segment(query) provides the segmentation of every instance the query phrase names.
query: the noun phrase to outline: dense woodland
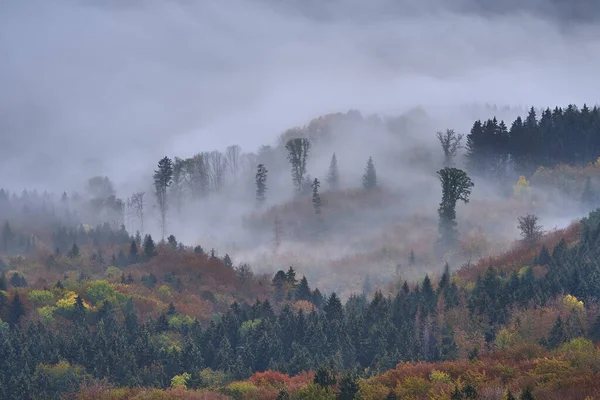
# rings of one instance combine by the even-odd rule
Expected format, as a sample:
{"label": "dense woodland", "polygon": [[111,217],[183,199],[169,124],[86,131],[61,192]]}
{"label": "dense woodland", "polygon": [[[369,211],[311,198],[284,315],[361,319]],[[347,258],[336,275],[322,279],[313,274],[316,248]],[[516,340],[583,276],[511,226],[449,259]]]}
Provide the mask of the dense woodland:
{"label": "dense woodland", "polygon": [[[463,265],[444,265],[415,281],[397,280],[376,288],[366,287],[346,299],[318,288],[292,266],[270,274],[256,274],[250,265],[198,243],[186,245],[168,232],[168,220],[190,199],[225,190],[225,170],[246,183],[253,208],[267,212],[265,202],[269,195],[269,157],[245,157],[253,167],[244,174],[230,164],[240,158],[240,149],[232,145],[226,153],[202,153],[189,159],[161,159],[153,176],[153,193],[136,192],[125,200],[117,198],[109,178],[95,177],[89,181],[85,194],[59,195],[26,191],[19,195],[0,190],[0,216],[3,220],[0,248],[0,391],[6,399],[35,398],[100,398],[373,399],[385,398],[512,399],[594,398],[600,389],[600,317],[600,208],[566,229],[543,234],[533,214],[518,219],[524,238],[506,253]],[[471,190],[478,189],[469,176],[483,175],[517,195],[541,178],[577,174],[586,184],[568,193],[589,210],[596,209],[597,149],[600,138],[600,109],[570,107],[542,112],[539,121],[533,108],[525,119],[517,118],[509,128],[501,120],[476,121],[466,139],[466,172],[460,169],[461,136],[451,131],[438,134],[445,158],[438,175],[441,186],[438,237],[431,252],[439,259],[453,250],[459,238],[456,203],[468,203]],[[292,175],[289,184],[298,198],[306,199],[313,216],[310,234],[327,241],[328,208],[320,189],[343,193],[335,153],[324,181],[307,175],[307,159],[323,132],[305,127],[286,132],[279,141]],[[355,178],[364,192],[377,195],[382,185],[376,157],[366,157],[364,174]],[[162,240],[156,240],[144,230],[145,205],[155,200]],[[410,251],[409,265],[422,255]]]}

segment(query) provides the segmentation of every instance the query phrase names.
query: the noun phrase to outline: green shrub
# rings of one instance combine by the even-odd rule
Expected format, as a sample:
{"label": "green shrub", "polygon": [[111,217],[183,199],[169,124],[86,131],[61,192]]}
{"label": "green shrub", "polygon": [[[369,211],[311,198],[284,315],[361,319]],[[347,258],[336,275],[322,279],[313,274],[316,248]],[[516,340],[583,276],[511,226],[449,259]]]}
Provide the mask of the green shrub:
{"label": "green shrub", "polygon": [[106,300],[117,302],[116,293],[114,286],[107,281],[103,280],[99,280],[91,283],[85,292],[85,296],[94,304]]}
{"label": "green shrub", "polygon": [[38,303],[36,304],[42,303],[49,302],[54,300],[54,295],[51,291],[47,290],[31,290],[28,295],[28,299],[34,303]]}

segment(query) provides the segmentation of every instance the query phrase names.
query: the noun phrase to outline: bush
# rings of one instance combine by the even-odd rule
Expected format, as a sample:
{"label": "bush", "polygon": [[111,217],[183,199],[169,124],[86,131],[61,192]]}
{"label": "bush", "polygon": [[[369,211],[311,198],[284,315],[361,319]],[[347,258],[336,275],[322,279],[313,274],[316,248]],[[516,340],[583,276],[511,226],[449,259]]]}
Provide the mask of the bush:
{"label": "bush", "polygon": [[182,328],[184,326],[190,326],[194,323],[194,319],[187,315],[174,315],[169,318],[168,323],[169,321],[169,326],[173,328],[178,330]]}
{"label": "bush", "polygon": [[57,307],[51,306],[45,306],[43,307],[38,309],[38,312],[42,318],[44,322],[48,323],[52,321],[54,312],[55,311]]}

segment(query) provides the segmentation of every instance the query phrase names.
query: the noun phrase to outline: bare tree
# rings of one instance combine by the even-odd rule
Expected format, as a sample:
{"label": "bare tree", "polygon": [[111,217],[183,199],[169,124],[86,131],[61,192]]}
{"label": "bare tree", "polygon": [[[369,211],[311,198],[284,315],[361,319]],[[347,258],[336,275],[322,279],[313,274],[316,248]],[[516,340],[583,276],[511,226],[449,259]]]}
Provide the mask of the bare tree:
{"label": "bare tree", "polygon": [[139,218],[140,224],[140,232],[143,237],[144,233],[144,196],[145,192],[136,192],[132,194],[130,202],[131,202],[131,206],[135,214]]}
{"label": "bare tree", "polygon": [[180,214],[181,210],[184,192],[185,169],[185,161],[179,157],[175,157],[173,164],[173,175],[172,182],[170,188],[171,193],[175,200],[176,209],[178,214]]}
{"label": "bare tree", "polygon": [[238,176],[241,165],[241,147],[238,145],[233,145],[226,148],[226,156],[227,164],[228,168],[232,175],[235,181],[237,181]]}
{"label": "bare tree", "polygon": [[451,166],[453,162],[453,159],[456,155],[458,149],[462,148],[461,141],[463,138],[463,134],[457,134],[454,130],[450,129],[446,129],[445,132],[437,132],[438,141],[439,139],[445,157],[444,166]]}
{"label": "bare tree", "polygon": [[543,234],[542,226],[538,224],[538,216],[531,214],[527,214],[526,216],[518,218],[519,225],[518,227],[521,231],[521,235],[523,238],[523,242],[528,246],[532,246],[536,244]]}
{"label": "bare tree", "polygon": [[199,153],[186,160],[184,168],[185,172],[186,180],[188,184],[193,198],[198,198],[208,194],[210,186],[210,181],[209,174],[207,170],[207,163],[205,160],[205,153]]}
{"label": "bare tree", "polygon": [[206,154],[206,159],[208,162],[208,171],[210,179],[211,187],[214,192],[219,192],[222,187],[226,169],[227,169],[227,160],[221,151],[216,150]]}
{"label": "bare tree", "polygon": [[282,228],[281,221],[278,214],[275,215],[274,224],[274,240],[275,250],[276,252],[279,248],[281,244],[281,240],[283,232],[282,233]]}

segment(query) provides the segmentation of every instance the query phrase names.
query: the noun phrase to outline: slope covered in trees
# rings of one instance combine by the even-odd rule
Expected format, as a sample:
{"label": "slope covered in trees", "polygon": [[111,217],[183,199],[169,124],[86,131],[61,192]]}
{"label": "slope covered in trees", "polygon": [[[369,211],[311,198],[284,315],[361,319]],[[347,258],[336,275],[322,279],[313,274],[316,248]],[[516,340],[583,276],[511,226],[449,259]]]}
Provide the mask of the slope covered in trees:
{"label": "slope covered in trees", "polygon": [[[393,119],[363,118],[354,112],[319,119],[282,135],[278,146],[244,157],[246,170],[237,170],[241,151],[233,145],[225,152],[200,153],[187,159],[163,157],[153,169],[152,191],[134,193],[125,201],[118,199],[109,178],[93,177],[82,195],[0,192],[0,213],[5,220],[0,237],[0,391],[7,398],[55,398],[66,393],[78,393],[79,398],[161,398],[362,398],[511,398],[582,398],[596,394],[600,352],[595,344],[600,340],[600,208],[567,228],[543,233],[540,224],[548,220],[553,190],[580,209],[595,209],[598,165],[593,151],[584,156],[578,153],[595,145],[597,109],[568,107],[537,119],[532,109],[519,131],[494,120],[476,122],[467,138],[466,169],[458,152],[462,137],[451,129],[439,135],[439,157],[413,167],[411,173],[426,171],[436,199],[427,199],[393,173],[409,161],[396,159],[394,149],[378,157],[362,156],[349,171],[342,167],[346,149],[332,151],[340,139],[334,125],[373,130],[387,144],[407,134],[390,128]],[[249,203],[239,228],[252,234],[243,251],[188,245],[169,232],[196,207],[237,197]],[[274,239],[262,263],[246,264],[247,248]],[[313,253],[326,252],[342,244],[349,248],[324,269]],[[310,260],[312,268],[283,258],[297,241],[303,247],[293,260]],[[494,233],[502,223],[514,226],[510,241]],[[310,175],[320,154],[323,178]],[[518,146],[531,140],[535,145],[527,154]],[[495,190],[491,200],[482,195],[486,184]],[[569,141],[572,136],[587,140],[585,148]],[[361,136],[353,132],[342,139],[351,142]],[[515,243],[517,226],[524,239]],[[565,187],[576,176],[578,184]],[[148,230],[148,217],[156,219]]]}

